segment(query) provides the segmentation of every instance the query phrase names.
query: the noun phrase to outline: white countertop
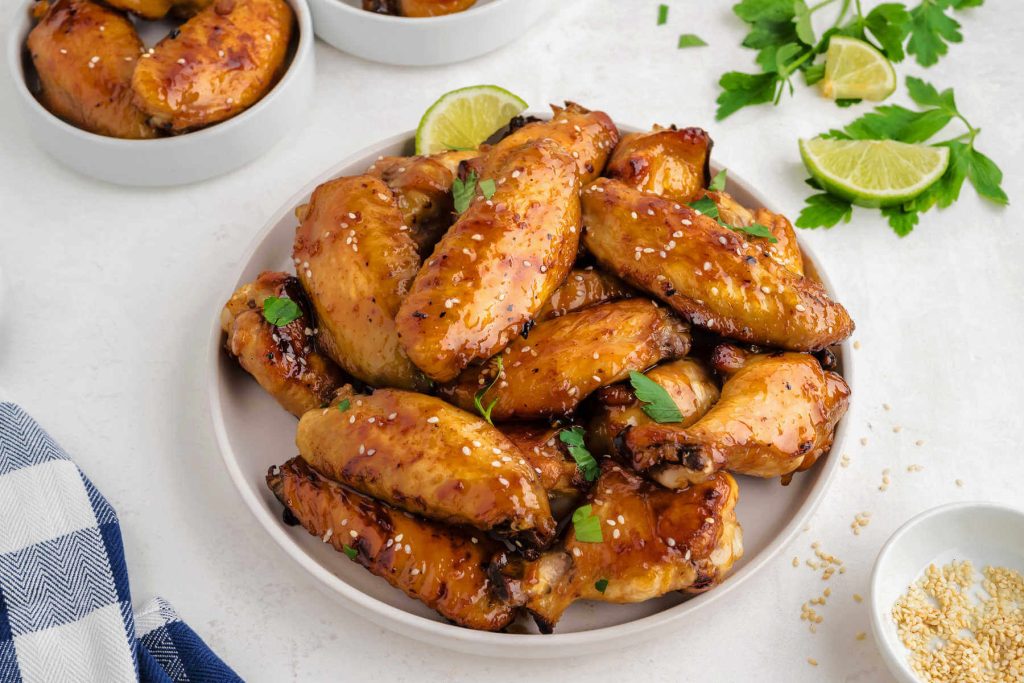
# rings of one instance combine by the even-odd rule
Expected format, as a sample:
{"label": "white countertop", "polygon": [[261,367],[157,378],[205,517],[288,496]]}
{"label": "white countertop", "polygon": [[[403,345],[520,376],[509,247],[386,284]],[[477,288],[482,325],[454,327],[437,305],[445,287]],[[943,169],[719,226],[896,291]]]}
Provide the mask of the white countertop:
{"label": "white countertop", "polygon": [[[62,168],[34,147],[17,117],[4,70],[0,101],[0,265],[7,295],[0,317],[0,392],[21,403],[71,454],[120,513],[134,600],[161,594],[247,680],[523,681],[686,680],[890,681],[871,639],[855,640],[868,627],[867,604],[854,602],[853,593],[865,594],[873,558],[891,531],[919,511],[950,501],[980,499],[1021,504],[1024,363],[1017,345],[1024,334],[1024,269],[1018,260],[1024,239],[1015,208],[1001,211],[979,201],[968,185],[954,208],[928,214],[912,236],[899,240],[874,212],[859,211],[850,225],[800,234],[819,256],[858,325],[849,468],[841,469],[811,528],[767,568],[691,624],[631,650],[544,663],[476,658],[428,647],[377,628],[331,601],[275,546],[244,507],[221,464],[209,420],[204,386],[206,341],[224,287],[256,229],[311,176],[372,141],[415,126],[422,111],[443,91],[477,82],[502,84],[536,106],[569,98],[641,127],[655,122],[705,126],[716,140],[715,157],[747,178],[795,218],[807,193],[795,140],[843,124],[865,108],[840,110],[801,85],[781,106],[749,108],[718,124],[713,117],[718,75],[729,69],[753,69],[753,52],[737,49],[744,28],[724,3],[674,2],[669,26],[655,26],[656,1],[564,0],[553,20],[507,48],[473,62],[443,68],[403,69],[365,63],[318,43],[316,101],[305,122],[266,156],[240,171],[204,184],[164,190],[131,190],[94,182]],[[1003,167],[1011,201],[1024,202],[1024,89],[1018,66],[1024,54],[1024,3],[994,0],[961,15],[965,38],[939,65],[925,71],[907,61],[897,69],[955,89],[961,108],[983,132],[977,144]],[[805,566],[791,567],[792,557],[808,558],[813,540],[845,562],[848,571],[825,582]],[[799,618],[801,605],[829,585],[833,589],[816,634]],[[679,32],[696,32],[713,44],[707,49],[676,50]],[[855,537],[849,523],[859,511],[873,512],[870,525]],[[883,468],[892,468],[892,486],[879,492]],[[2,30],[6,35],[14,2],[5,1]]]}

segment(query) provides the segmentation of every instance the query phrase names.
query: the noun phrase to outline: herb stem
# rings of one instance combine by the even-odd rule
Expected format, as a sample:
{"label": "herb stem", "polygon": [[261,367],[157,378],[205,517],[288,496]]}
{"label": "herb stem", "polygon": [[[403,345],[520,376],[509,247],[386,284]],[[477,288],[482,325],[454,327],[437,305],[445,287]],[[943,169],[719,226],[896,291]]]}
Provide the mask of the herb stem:
{"label": "herb stem", "polygon": [[817,10],[834,3],[837,0],[821,0],[821,1],[813,5],[809,8],[809,12],[812,13],[816,12]]}

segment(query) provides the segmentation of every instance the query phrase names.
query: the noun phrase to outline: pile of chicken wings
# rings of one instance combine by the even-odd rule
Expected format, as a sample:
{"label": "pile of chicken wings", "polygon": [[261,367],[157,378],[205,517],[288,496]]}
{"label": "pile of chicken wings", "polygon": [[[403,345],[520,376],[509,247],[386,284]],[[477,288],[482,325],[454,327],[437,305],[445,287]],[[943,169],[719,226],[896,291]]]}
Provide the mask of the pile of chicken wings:
{"label": "pile of chicken wings", "polygon": [[[515,119],[497,142],[472,150],[425,156],[379,158],[363,175],[337,178],[320,185],[300,208],[292,256],[296,275],[268,271],[237,291],[221,313],[227,351],[286,409],[298,417],[297,456],[268,471],[267,484],[284,507],[284,515],[386,581],[463,627],[503,630],[524,611],[547,633],[576,599],[637,603],[672,591],[699,592],[720,584],[742,552],[742,530],[734,512],[739,488],[732,474],[787,480],[828,452],[851,393],[828,348],[852,334],[853,322],[805,267],[790,221],[763,208],[742,207],[708,176],[712,141],[702,129],[661,128],[622,136],[608,115],[568,103],[547,120]],[[271,322],[265,306],[286,299],[298,304],[294,320]],[[452,187],[474,195],[458,212]],[[652,410],[651,385],[664,404]],[[743,227],[767,227],[763,237]]]}

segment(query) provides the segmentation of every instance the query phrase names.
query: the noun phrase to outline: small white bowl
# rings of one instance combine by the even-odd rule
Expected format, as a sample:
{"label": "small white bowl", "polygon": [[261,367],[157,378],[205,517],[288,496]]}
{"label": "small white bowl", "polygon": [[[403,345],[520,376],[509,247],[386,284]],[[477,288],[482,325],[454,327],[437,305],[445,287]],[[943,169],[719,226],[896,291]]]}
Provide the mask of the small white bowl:
{"label": "small white bowl", "polygon": [[465,11],[437,17],[412,18],[383,15],[361,9],[361,0],[309,0],[317,35],[336,48],[367,60],[401,66],[434,66],[467,60],[502,47],[524,33],[557,3],[552,0],[477,0],[477,4]]}
{"label": "small white bowl", "polygon": [[930,564],[944,565],[956,560],[970,560],[978,572],[987,565],[1004,566],[1024,573],[1024,512],[1013,508],[984,502],[967,502],[941,506],[919,514],[897,530],[882,548],[876,560],[871,580],[870,595],[873,634],[885,662],[893,675],[903,683],[922,683],[908,663],[909,651],[902,643],[891,615],[892,606],[911,584],[921,577]]}
{"label": "small white bowl", "polygon": [[37,145],[63,164],[83,174],[120,185],[156,187],[191,183],[227,173],[256,159],[296,126],[306,112],[311,98],[315,71],[313,50],[314,38],[310,13],[305,0],[288,0],[296,16],[298,32],[297,47],[287,70],[272,90],[251,107],[228,120],[194,132],[176,136],[146,140],[127,140],[95,134],[73,126],[48,111],[29,90],[24,73],[23,58],[25,41],[33,25],[29,15],[30,1],[22,6],[8,35],[7,60],[17,97],[30,133]]}

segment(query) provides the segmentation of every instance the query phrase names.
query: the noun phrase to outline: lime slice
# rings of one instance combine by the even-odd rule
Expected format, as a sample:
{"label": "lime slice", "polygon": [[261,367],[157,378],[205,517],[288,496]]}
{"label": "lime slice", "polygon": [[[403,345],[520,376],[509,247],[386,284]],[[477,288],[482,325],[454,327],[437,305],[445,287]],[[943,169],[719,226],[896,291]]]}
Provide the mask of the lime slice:
{"label": "lime slice", "polygon": [[509,91],[494,85],[477,85],[451,91],[441,96],[424,114],[419,124],[416,135],[416,154],[437,153],[452,149],[475,149],[515,116],[527,108],[527,103]]}
{"label": "lime slice", "polygon": [[916,144],[910,144],[889,140],[845,140],[814,138],[799,142],[803,162],[814,179],[828,192],[847,199],[858,205],[870,207],[885,207],[901,204],[919,195],[943,175],[949,162],[949,148]]}
{"label": "lime slice", "polygon": [[870,44],[857,39],[834,35],[830,40],[826,56],[826,70],[820,85],[824,96],[833,99],[863,99],[877,101],[883,100],[893,93],[897,86],[896,74],[892,65],[885,56]]}

